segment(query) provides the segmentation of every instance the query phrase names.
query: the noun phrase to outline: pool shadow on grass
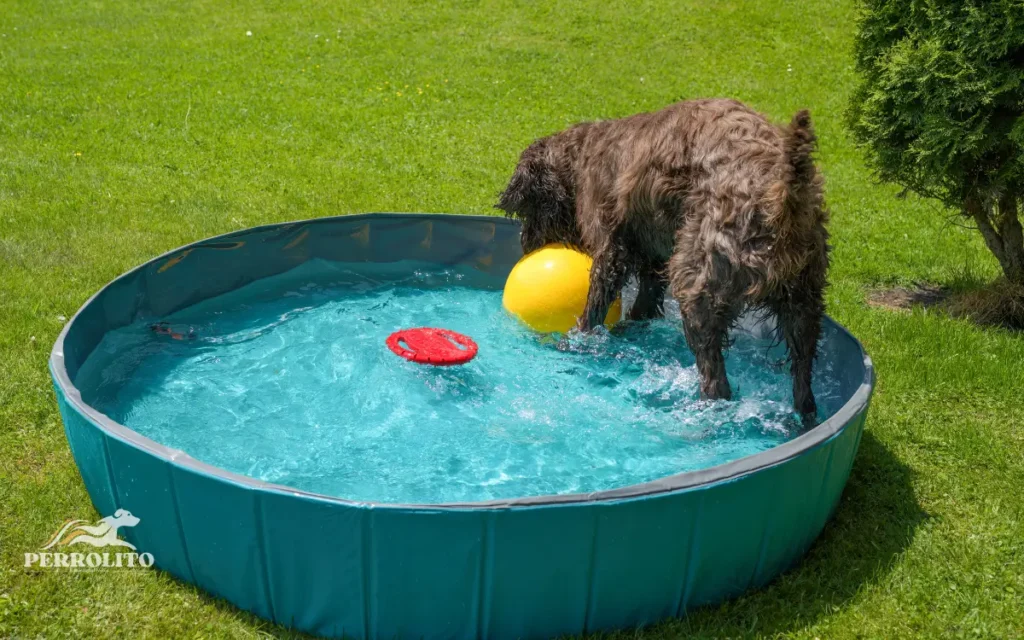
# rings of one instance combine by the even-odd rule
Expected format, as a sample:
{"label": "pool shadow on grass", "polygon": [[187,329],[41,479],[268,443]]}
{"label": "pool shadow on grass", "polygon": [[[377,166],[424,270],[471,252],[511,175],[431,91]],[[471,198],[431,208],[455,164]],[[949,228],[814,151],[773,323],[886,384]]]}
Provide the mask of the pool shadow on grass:
{"label": "pool shadow on grass", "polygon": [[791,569],[763,588],[717,606],[697,609],[682,619],[663,622],[643,629],[597,636],[609,639],[646,638],[768,636],[791,633],[806,628],[853,599],[863,586],[882,582],[913,539],[917,527],[930,516],[919,505],[912,486],[913,471],[867,430],[863,435],[850,477],[837,510],[805,557]]}

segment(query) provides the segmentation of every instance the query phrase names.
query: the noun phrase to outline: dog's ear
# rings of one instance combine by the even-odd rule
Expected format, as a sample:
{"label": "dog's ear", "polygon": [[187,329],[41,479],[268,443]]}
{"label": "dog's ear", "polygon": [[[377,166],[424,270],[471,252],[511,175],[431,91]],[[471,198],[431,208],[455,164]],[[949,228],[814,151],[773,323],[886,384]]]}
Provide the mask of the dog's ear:
{"label": "dog's ear", "polygon": [[503,210],[508,215],[516,215],[527,217],[539,213],[549,212],[560,203],[564,202],[568,196],[548,155],[548,150],[544,141],[538,141],[529,146],[522,154],[516,169],[505,190],[500,196],[496,208]]}
{"label": "dog's ear", "polygon": [[510,217],[517,214],[524,216],[529,215],[533,208],[535,184],[540,178],[541,170],[536,158],[531,155],[524,153],[505,189],[499,196],[499,200],[495,207],[505,212],[506,216]]}
{"label": "dog's ear", "polygon": [[521,239],[525,252],[551,242],[579,243],[575,222],[574,196],[566,184],[571,178],[561,176],[555,163],[557,157],[553,158],[544,142],[540,141],[530,146],[522,155],[514,173],[505,190],[500,196],[496,208],[503,210],[508,217],[518,218],[522,224]]}

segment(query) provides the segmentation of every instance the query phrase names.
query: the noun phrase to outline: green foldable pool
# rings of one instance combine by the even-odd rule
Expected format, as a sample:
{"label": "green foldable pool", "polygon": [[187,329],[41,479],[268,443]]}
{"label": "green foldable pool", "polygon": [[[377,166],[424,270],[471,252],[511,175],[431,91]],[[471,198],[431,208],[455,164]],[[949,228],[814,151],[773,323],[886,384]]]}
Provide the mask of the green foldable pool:
{"label": "green foldable pool", "polygon": [[382,504],[304,492],[215,468],[124,427],[86,404],[74,383],[80,367],[107,332],[144,318],[157,318],[317,259],[357,265],[409,260],[468,269],[472,286],[499,289],[521,254],[516,224],[501,218],[445,215],[367,214],[259,227],[199,242],[163,255],[114,280],[88,301],[64,329],[53,348],[50,366],[69,444],[91,499],[102,516],[127,508],[141,523],[121,533],[142,552],[152,553],[157,567],[266,619],[314,634],[360,638],[525,638],[575,634],[647,624],[729,598],[767,583],[802,557],[836,508],[858,448],[874,383],[872,364],[855,338],[831,320],[825,321],[819,359],[838,391],[824,408],[830,417],[810,431],[766,451],[718,466],[606,491],[452,504]]}

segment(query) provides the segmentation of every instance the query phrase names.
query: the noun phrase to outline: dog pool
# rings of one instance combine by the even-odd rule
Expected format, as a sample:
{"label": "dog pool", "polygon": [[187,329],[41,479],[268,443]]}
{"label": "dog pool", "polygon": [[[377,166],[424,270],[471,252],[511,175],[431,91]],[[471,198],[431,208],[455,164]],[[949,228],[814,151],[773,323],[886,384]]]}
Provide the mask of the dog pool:
{"label": "dog pool", "polygon": [[[641,325],[626,323],[591,336],[540,337],[524,329],[500,308],[503,280],[520,255],[516,224],[496,218],[377,214],[262,227],[178,249],[116,279],[82,308],[55,344],[51,364],[68,440],[94,505],[103,515],[124,507],[141,519],[127,537],[161,568],[266,618],[312,633],[336,636],[518,637],[578,633],[652,622],[763,584],[801,557],[836,506],[856,452],[873,382],[871,366],[856,340],[831,321],[826,322],[814,382],[821,424],[805,433],[793,412],[784,350],[772,343],[770,327],[751,320],[737,330],[727,363],[736,398],[728,402],[700,402],[692,362],[671,304],[665,319]],[[408,362],[389,352],[383,341],[393,330],[434,325],[469,335],[481,346],[478,357],[462,367],[431,367]]]}
{"label": "dog pool", "polygon": [[[75,381],[87,403],[136,432],[222,469],[308,491],[352,499],[393,503],[444,503],[608,490],[729,462],[781,444],[801,432],[800,422],[790,409],[791,385],[782,349],[742,331],[736,333],[728,362],[737,396],[732,402],[699,402],[696,369],[684,342],[677,308],[663,321],[623,325],[614,332],[562,340],[531,333],[503,311],[500,291],[464,286],[465,272],[424,263],[395,262],[379,269],[371,263],[344,267],[315,259],[278,276],[272,276],[162,318],[159,333],[146,318],[108,333],[81,368]],[[385,338],[396,329],[433,323],[472,336],[482,348],[478,358],[461,367],[422,366],[399,359],[385,347]],[[826,407],[834,385],[825,364],[815,385]]]}

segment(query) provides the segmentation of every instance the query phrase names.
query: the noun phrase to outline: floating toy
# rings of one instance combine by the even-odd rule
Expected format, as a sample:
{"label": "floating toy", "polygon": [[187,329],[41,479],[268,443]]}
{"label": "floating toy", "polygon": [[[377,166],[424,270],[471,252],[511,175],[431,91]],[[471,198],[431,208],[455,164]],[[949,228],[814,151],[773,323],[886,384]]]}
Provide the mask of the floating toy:
{"label": "floating toy", "polygon": [[190,327],[185,333],[173,330],[167,322],[163,321],[149,326],[151,330],[158,334],[168,336],[176,340],[190,340],[195,338],[195,333],[194,329]]}
{"label": "floating toy", "polygon": [[[503,307],[534,330],[540,332],[567,332],[572,329],[583,312],[588,294],[592,259],[585,254],[561,244],[549,244],[524,256],[512,269],[506,282],[503,298]],[[606,316],[605,324],[610,326],[621,318],[621,299],[616,299]]]}
{"label": "floating toy", "polygon": [[470,361],[477,355],[478,345],[469,337],[449,330],[436,328],[414,328],[397,331],[386,339],[387,346],[397,355],[416,363],[443,366],[463,364]]}

